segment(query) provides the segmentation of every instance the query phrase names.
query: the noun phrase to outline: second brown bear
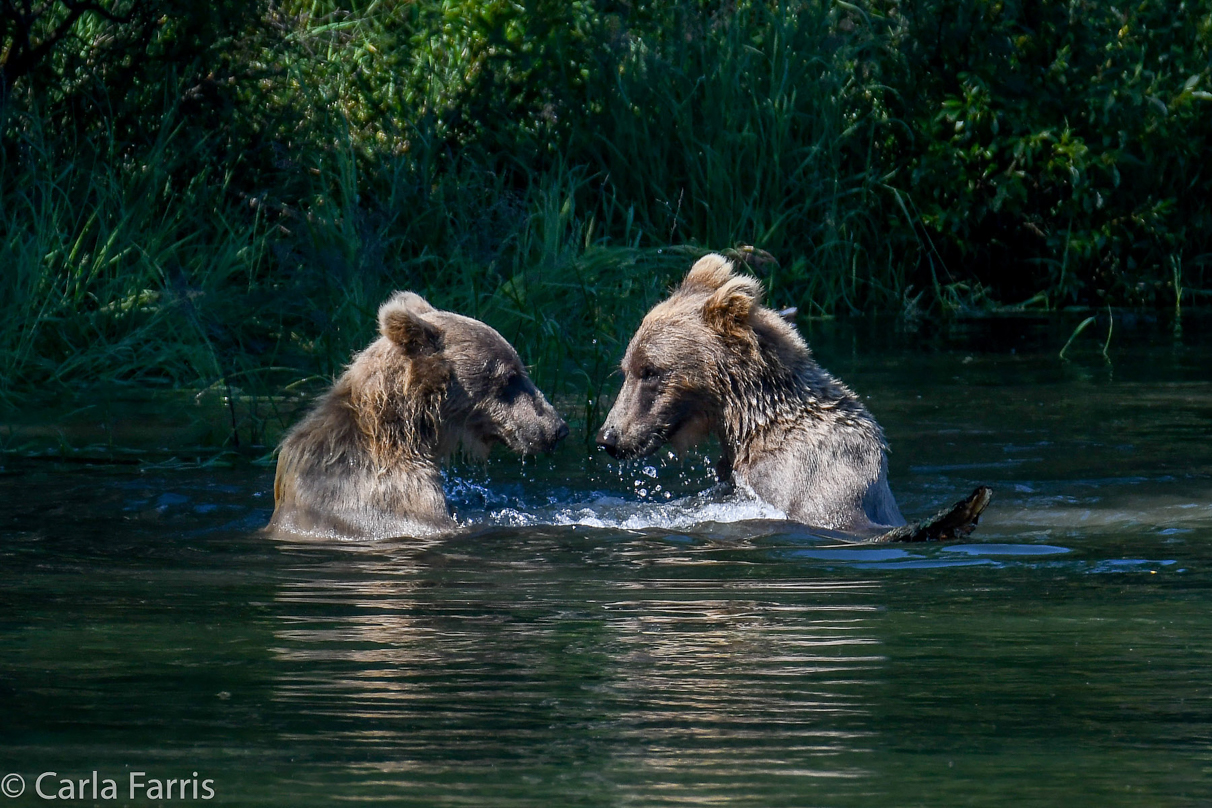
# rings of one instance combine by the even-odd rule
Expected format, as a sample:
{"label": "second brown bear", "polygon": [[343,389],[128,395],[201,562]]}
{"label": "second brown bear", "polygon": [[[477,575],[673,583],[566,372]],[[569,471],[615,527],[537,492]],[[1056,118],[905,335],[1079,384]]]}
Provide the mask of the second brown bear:
{"label": "second brown bear", "polygon": [[887,447],[881,427],[855,394],[816,363],[797,329],[761,303],[761,285],[754,277],[734,275],[729,260],[713,253],[698,260],[674,294],[647,313],[622,359],[623,386],[598,436],[598,444],[618,458],[648,456],[667,442],[680,452],[715,434],[723,447],[719,475],[783,511],[789,518],[816,527],[841,531],[864,538],[913,541],[955,538],[970,533],[991,496],[985,487],[938,515],[907,527],[888,485]]}
{"label": "second brown bear", "polygon": [[495,442],[523,455],[551,451],[568,433],[567,425],[529,378],[515,350],[498,332],[480,321],[435,308],[413,292],[397,292],[378,311],[380,337],[354,358],[350,366],[305,418],[290,431],[280,446],[275,485],[275,510],[268,528],[271,532],[337,538],[417,537],[451,530],[457,525],[448,513],[438,463],[460,446],[475,456],[486,456]]}

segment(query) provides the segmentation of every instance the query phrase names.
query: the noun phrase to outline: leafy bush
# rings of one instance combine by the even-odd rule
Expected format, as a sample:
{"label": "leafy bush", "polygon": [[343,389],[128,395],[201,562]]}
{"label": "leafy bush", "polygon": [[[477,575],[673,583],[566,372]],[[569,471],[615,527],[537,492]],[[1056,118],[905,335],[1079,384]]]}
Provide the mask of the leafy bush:
{"label": "leafy bush", "polygon": [[[291,380],[329,377],[372,335],[374,307],[393,288],[414,288],[441,305],[484,318],[520,345],[543,386],[584,401],[591,422],[623,342],[651,304],[701,251],[752,243],[781,259],[766,275],[775,302],[826,315],[883,308],[1033,305],[1165,305],[1202,300],[1210,255],[1208,148],[1212,12],[1207,5],[1144,0],[1123,10],[1092,0],[901,0],[761,2],[561,0],[384,0],[197,4],[174,0],[57,1],[29,27],[32,43],[52,41],[39,58],[12,69],[0,111],[0,261],[4,264],[0,394],[100,379],[275,391]],[[20,30],[5,17],[0,44],[11,55]]]}
{"label": "leafy bush", "polygon": [[1207,164],[1212,102],[1212,10],[1205,4],[1150,1],[1118,6],[1093,0],[993,2],[982,0],[914,0],[886,5],[889,55],[882,68],[889,84],[889,115],[910,125],[888,127],[882,162],[896,172],[890,182],[912,198],[914,222],[926,231],[921,259],[948,281],[976,281],[1009,303],[1043,292],[1050,304],[1162,305],[1174,300],[1176,277],[1203,287],[1208,263],[1212,180]]}

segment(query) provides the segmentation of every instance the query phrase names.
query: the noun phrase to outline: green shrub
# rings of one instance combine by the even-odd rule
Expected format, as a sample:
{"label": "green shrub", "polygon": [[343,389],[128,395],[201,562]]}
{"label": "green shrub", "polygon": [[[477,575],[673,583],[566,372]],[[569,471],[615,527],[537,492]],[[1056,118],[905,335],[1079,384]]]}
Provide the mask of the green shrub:
{"label": "green shrub", "polygon": [[887,77],[890,115],[910,125],[888,126],[881,161],[895,172],[889,182],[911,198],[917,225],[927,232],[921,258],[942,279],[980,283],[1008,303],[1044,292],[1052,305],[1165,305],[1175,300],[1174,269],[1188,285],[1204,287],[1209,254],[1212,177],[1206,164],[1212,117],[1212,9],[1205,3],[1147,1],[1119,6],[1093,0],[1046,2],[968,0],[913,0],[887,5],[888,57],[881,69]]}
{"label": "green shrub", "polygon": [[[626,338],[645,311],[702,251],[752,243],[781,259],[765,272],[773,301],[815,315],[913,307],[1152,305],[1199,302],[1206,285],[1212,191],[1207,167],[1212,10],[1205,4],[1142,2],[1120,9],[1091,0],[932,0],[676,2],[396,0],[200,4],[171,0],[124,0],[74,20],[69,35],[12,79],[0,107],[1,396],[56,385],[111,381],[273,392],[296,380],[329,378],[372,336],[375,306],[394,288],[413,288],[440,305],[483,318],[518,344],[541,385],[565,400],[578,399],[592,423]],[[34,41],[65,23],[67,5],[52,3],[33,28]],[[12,53],[16,28],[0,26],[5,52]]]}

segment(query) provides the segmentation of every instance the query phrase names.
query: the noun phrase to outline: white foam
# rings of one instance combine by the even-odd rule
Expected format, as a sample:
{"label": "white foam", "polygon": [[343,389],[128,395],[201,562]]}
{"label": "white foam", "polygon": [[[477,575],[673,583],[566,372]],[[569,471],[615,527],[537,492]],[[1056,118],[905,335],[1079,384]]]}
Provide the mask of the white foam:
{"label": "white foam", "polygon": [[784,512],[745,493],[734,492],[724,496],[698,495],[668,502],[632,501],[610,496],[600,496],[590,500],[553,509],[523,512],[511,507],[491,512],[488,517],[489,524],[517,527],[539,525],[580,526],[629,530],[658,529],[682,530],[709,523],[727,523],[752,520],[783,520],[787,518]]}

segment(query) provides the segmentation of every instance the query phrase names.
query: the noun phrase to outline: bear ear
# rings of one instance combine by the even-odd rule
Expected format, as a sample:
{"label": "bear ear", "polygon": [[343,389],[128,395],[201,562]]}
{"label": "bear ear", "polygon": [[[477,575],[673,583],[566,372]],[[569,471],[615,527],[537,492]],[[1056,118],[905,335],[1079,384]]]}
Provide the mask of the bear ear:
{"label": "bear ear", "polygon": [[413,292],[397,292],[380,307],[378,314],[380,333],[401,347],[407,355],[426,355],[438,352],[442,346],[441,332],[438,328],[422,319],[422,315],[436,310],[426,301]]}
{"label": "bear ear", "polygon": [[761,284],[754,278],[747,276],[736,276],[731,278],[710,296],[704,304],[703,317],[707,324],[718,332],[727,335],[743,335],[749,328],[749,318],[754,308],[759,305],[762,293]]}
{"label": "bear ear", "polygon": [[692,291],[712,292],[719,289],[732,278],[732,263],[722,255],[712,253],[702,257],[694,264],[681,284],[681,290]]}

